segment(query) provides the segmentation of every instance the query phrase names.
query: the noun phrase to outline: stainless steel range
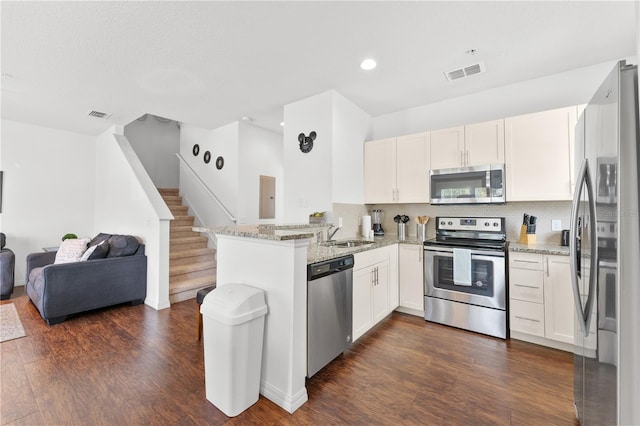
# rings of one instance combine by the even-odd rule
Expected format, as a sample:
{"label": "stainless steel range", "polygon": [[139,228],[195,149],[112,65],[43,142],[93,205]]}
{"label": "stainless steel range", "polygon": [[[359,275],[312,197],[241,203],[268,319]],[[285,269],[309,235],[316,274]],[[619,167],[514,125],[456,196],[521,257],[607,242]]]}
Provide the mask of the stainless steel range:
{"label": "stainless steel range", "polygon": [[507,324],[506,261],[508,246],[506,240],[505,219],[493,217],[436,217],[436,238],[424,242],[425,318],[426,320],[506,339],[508,332]]}

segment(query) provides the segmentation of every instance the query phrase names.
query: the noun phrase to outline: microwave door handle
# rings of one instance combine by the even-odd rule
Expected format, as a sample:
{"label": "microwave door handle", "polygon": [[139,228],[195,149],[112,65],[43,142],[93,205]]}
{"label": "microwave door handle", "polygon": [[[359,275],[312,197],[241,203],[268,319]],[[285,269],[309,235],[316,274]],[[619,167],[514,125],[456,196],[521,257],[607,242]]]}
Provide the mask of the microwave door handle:
{"label": "microwave door handle", "polygon": [[587,323],[581,301],[580,291],[578,281],[578,264],[581,253],[578,245],[580,241],[579,230],[581,221],[579,215],[579,206],[588,166],[587,160],[585,159],[580,169],[577,182],[574,193],[570,225],[570,256],[571,276],[575,308],[581,328],[583,329],[583,333],[588,333]]}
{"label": "microwave door handle", "polygon": [[491,190],[492,186],[491,177],[491,170],[487,170],[489,171],[486,171],[486,176],[485,180],[486,184],[487,197],[492,198],[493,195]]}

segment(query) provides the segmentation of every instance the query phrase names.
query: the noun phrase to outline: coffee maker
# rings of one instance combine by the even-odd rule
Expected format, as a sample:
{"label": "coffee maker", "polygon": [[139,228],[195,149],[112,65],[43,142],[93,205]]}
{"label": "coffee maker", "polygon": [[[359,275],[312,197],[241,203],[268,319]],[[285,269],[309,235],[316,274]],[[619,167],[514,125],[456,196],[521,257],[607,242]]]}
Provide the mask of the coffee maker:
{"label": "coffee maker", "polygon": [[378,209],[374,209],[371,213],[372,220],[373,226],[373,231],[375,236],[382,236],[384,235],[384,231],[382,225],[384,214],[383,210]]}

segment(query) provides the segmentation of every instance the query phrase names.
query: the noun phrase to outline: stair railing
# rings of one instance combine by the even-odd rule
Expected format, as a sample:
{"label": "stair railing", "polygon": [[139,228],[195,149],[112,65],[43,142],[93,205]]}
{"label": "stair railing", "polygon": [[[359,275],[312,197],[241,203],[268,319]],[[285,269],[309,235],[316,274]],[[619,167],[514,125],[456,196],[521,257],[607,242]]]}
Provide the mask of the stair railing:
{"label": "stair railing", "polygon": [[193,169],[179,153],[176,153],[176,155],[180,161],[186,168],[195,178],[196,180],[202,187],[206,192],[218,205],[226,215],[233,223],[237,223],[237,219],[224,204],[215,194]]}

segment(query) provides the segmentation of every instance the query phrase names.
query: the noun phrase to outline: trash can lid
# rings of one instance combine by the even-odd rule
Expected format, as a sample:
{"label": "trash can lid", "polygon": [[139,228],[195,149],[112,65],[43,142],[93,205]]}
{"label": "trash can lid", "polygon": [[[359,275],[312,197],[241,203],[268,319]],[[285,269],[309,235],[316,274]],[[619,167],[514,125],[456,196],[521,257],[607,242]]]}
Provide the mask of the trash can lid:
{"label": "trash can lid", "polygon": [[263,290],[243,284],[235,283],[225,284],[227,285],[218,286],[205,297],[200,310],[202,314],[219,322],[230,325],[242,324],[267,313],[267,306],[265,302]]}

